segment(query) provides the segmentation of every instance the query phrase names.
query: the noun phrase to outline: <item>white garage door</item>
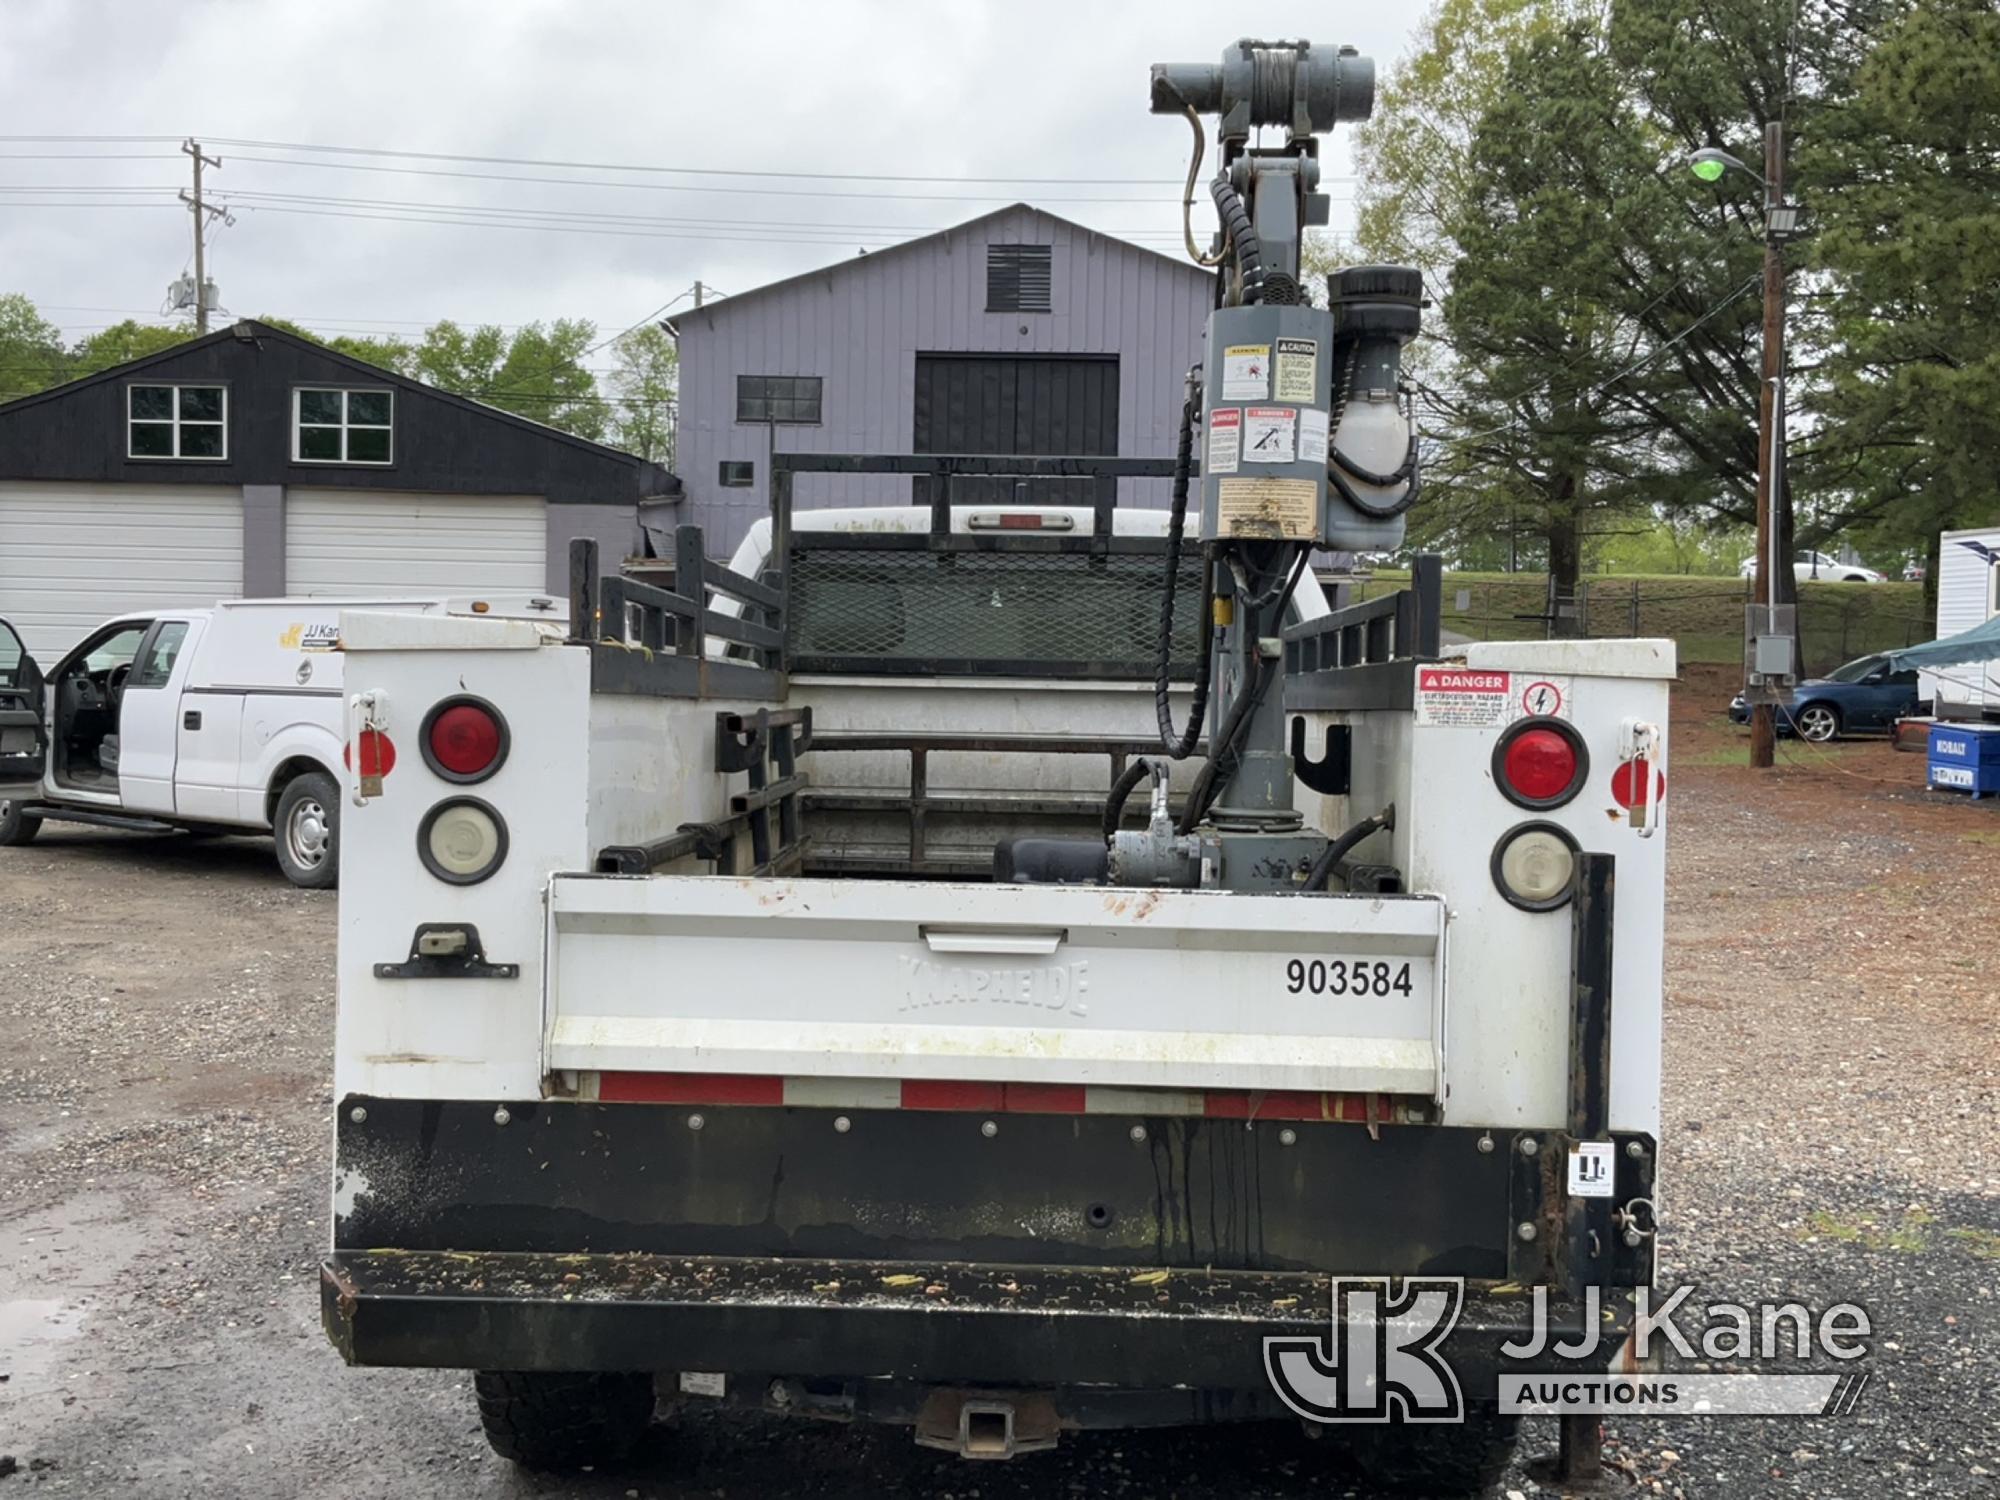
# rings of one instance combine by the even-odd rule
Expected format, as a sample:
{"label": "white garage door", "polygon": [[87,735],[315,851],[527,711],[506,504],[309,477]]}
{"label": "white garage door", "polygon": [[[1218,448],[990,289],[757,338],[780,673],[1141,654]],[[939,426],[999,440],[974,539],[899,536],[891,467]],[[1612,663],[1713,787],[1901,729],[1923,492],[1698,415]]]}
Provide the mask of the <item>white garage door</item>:
{"label": "white garage door", "polygon": [[13,621],[31,652],[46,669],[97,624],[115,615],[151,609],[208,607],[221,599],[241,596],[243,579],[241,490],[233,486],[0,481],[0,617]]}
{"label": "white garage door", "polygon": [[545,591],[547,587],[546,506],[540,497],[445,496],[408,493],[297,489],[288,491],[286,517],[287,594],[309,596]]}

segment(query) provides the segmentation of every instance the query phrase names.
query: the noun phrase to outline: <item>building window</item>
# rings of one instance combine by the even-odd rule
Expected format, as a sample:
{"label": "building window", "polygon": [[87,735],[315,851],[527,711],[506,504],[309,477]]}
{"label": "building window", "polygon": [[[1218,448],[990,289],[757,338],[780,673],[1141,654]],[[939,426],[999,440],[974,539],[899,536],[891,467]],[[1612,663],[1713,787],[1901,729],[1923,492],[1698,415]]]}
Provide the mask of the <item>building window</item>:
{"label": "building window", "polygon": [[308,463],[389,464],[392,460],[393,393],[387,389],[303,387],[294,390],[294,461]]}
{"label": "building window", "polygon": [[226,426],[227,390],[221,385],[135,385],[128,386],[128,457],[136,458],[227,460]]}
{"label": "building window", "polygon": [[1052,251],[1048,245],[995,245],[987,247],[987,311],[1009,313],[1051,313]]}
{"label": "building window", "polygon": [[747,461],[725,461],[719,463],[718,482],[721,487],[752,487],[754,483],[754,464]]}
{"label": "building window", "polygon": [[737,403],[736,420],[741,423],[818,424],[822,423],[822,376],[774,376],[738,375],[737,380]]}

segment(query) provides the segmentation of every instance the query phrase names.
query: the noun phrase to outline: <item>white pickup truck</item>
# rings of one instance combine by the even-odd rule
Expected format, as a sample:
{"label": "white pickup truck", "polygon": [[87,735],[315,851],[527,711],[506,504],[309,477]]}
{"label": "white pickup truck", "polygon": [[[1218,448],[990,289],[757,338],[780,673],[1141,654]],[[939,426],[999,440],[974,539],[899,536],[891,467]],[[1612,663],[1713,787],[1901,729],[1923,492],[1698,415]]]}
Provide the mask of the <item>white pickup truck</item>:
{"label": "white pickup truck", "polygon": [[[152,831],[273,832],[278,866],[295,885],[328,888],[337,880],[343,657],[335,650],[342,611],[390,610],[419,614],[459,607],[443,598],[404,599],[292,599],[223,601],[212,608],[125,615],[98,626],[45,673],[26,652],[12,626],[0,620],[0,845],[22,845],[50,819]],[[535,602],[481,603],[486,608],[525,610]],[[541,600],[544,616],[561,618],[556,601]]]}
{"label": "white pickup truck", "polygon": [[[1292,791],[1329,857],[1252,872],[1258,888],[1222,889],[1208,863],[1180,889],[1104,867],[1148,823],[1144,796],[1106,806],[1120,769],[1157,753],[1154,642],[1168,645],[1177,720],[1206,634],[1233,597],[1188,555],[1172,630],[1157,633],[1170,550],[1159,513],[1015,506],[788,513],[787,465],[862,461],[780,455],[780,512],[724,570],[686,535],[672,592],[598,574],[587,542],[573,561],[572,632],[552,625],[378,613],[343,617],[352,752],[389,773],[348,779],[339,946],[333,1242],[321,1283],[326,1333],[352,1364],[470,1368],[494,1448],[538,1467],[606,1462],[636,1441],[662,1398],[912,1426],[917,1441],[980,1459],[1030,1452],[1079,1427],[1283,1416],[1327,1371],[1270,1351],[1325,1339],[1335,1276],[1453,1278],[1464,1295],[1444,1351],[1464,1392],[1442,1424],[1346,1429],[1347,1445],[1398,1440],[1450,1481],[1485,1475],[1518,1420],[1495,1407],[1501,1342],[1526,1336],[1543,1297],[1556,1334],[1604,1339],[1594,1369],[1610,1366],[1628,1330],[1632,1288],[1650,1284],[1658,1125],[1667,641],[1505,643],[1439,659],[1435,561],[1407,594],[1331,612],[1304,575],[1282,634]],[[451,708],[488,717],[490,755],[468,774],[445,775],[406,749]],[[1200,757],[1175,763],[1149,826],[1188,804]],[[1059,869],[1051,847],[1097,854]]]}

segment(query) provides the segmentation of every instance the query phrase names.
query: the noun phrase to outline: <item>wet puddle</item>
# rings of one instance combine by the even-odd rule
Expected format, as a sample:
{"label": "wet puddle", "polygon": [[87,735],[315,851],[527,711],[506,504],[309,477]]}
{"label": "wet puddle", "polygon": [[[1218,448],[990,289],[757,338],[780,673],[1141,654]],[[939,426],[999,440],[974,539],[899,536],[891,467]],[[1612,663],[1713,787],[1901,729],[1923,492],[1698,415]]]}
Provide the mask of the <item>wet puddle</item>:
{"label": "wet puddle", "polygon": [[9,1386],[46,1372],[56,1361],[56,1345],[79,1334],[82,1311],[62,1299],[37,1298],[0,1301],[0,1375],[7,1376]]}

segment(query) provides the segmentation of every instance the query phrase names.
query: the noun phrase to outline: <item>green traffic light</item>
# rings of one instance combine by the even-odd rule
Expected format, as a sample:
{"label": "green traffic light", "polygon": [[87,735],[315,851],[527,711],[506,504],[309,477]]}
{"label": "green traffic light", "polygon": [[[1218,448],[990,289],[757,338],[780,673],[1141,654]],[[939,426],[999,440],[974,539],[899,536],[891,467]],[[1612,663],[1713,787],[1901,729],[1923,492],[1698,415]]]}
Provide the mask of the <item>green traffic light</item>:
{"label": "green traffic light", "polygon": [[1695,160],[1691,164],[1691,170],[1698,179],[1706,183],[1717,183],[1727,172],[1727,164],[1721,160],[1709,157]]}

